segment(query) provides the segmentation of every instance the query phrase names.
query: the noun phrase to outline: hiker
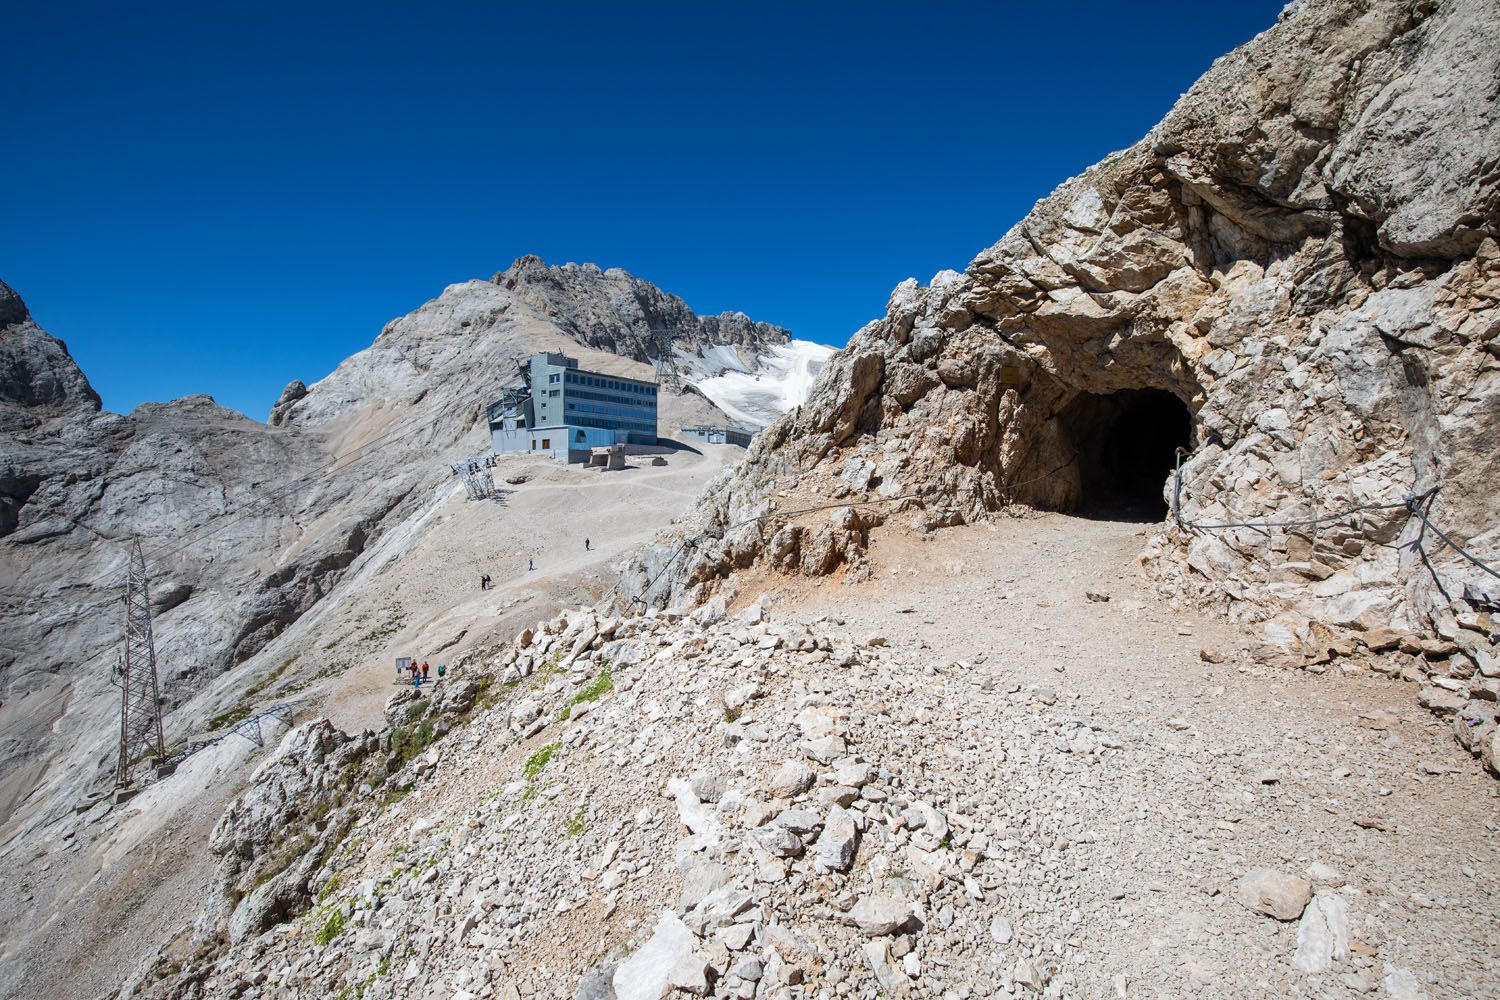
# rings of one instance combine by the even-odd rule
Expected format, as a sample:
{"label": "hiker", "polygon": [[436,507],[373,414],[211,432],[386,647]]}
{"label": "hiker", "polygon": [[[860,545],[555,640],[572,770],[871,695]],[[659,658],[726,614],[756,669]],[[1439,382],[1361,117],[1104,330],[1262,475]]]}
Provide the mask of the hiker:
{"label": "hiker", "polygon": [[420,675],[414,668],[412,676],[412,682],[414,690],[419,698],[420,696]]}
{"label": "hiker", "polygon": [[534,571],[534,561],[530,558],[528,558],[528,571]]}
{"label": "hiker", "polygon": [[429,664],[424,661],[421,665],[421,673],[424,681],[428,678],[429,670]]}
{"label": "hiker", "polygon": [[591,543],[590,539],[586,537],[585,540],[585,548],[588,552],[591,548]]}
{"label": "hiker", "polygon": [[445,665],[439,664],[437,672],[439,679],[443,678],[445,674]]}

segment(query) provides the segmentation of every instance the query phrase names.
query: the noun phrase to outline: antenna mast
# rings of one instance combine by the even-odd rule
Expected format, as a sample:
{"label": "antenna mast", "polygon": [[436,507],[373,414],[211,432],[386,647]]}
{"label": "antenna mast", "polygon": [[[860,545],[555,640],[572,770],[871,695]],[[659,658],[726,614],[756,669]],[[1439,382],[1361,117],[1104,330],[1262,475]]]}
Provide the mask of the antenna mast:
{"label": "antenna mast", "polygon": [[133,769],[150,756],[159,765],[165,761],[165,755],[147,570],[140,539],[136,537],[132,541],[124,597],[124,647],[120,670],[122,696],[120,746],[116,780],[117,788],[131,785]]}

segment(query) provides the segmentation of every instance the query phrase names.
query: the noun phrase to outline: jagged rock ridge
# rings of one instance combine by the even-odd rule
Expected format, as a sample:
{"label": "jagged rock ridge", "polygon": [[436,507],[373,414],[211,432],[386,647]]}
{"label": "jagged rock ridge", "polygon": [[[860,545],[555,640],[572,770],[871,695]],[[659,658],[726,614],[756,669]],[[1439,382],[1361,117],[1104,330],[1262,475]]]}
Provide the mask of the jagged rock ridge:
{"label": "jagged rock ridge", "polygon": [[754,321],[740,312],[724,312],[714,316],[698,316],[682,300],[618,268],[603,270],[592,264],[550,267],[533,254],[519,258],[507,269],[491,279],[586,345],[647,363],[658,355],[656,333],[668,335],[677,350],[698,356],[717,345],[738,348],[751,357],[790,339],[787,329]]}

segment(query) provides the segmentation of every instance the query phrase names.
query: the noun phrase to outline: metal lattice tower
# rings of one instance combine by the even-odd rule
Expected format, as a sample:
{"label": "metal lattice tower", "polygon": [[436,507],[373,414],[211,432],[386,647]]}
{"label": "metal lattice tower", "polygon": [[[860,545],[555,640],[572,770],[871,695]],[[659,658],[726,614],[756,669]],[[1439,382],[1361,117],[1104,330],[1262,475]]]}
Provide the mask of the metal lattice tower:
{"label": "metal lattice tower", "polygon": [[657,355],[655,362],[656,378],[659,385],[671,392],[682,392],[681,376],[676,364],[672,347],[673,331],[653,328],[652,333]]}
{"label": "metal lattice tower", "polygon": [[138,537],[132,543],[124,595],[124,632],[123,655],[120,666],[120,680],[122,693],[120,747],[116,781],[117,786],[130,785],[133,770],[149,756],[159,763],[165,759],[165,754],[146,560]]}
{"label": "metal lattice tower", "polygon": [[491,460],[486,458],[470,458],[451,465],[454,474],[463,481],[469,499],[477,500],[489,498],[495,494],[493,478],[490,470]]}

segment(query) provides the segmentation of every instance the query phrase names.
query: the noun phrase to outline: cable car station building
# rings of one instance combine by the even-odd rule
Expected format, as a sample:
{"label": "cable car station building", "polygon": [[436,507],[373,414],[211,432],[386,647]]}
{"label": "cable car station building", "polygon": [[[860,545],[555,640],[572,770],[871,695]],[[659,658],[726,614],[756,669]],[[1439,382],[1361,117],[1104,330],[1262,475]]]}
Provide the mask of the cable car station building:
{"label": "cable car station building", "polygon": [[569,462],[587,462],[592,448],[621,444],[657,444],[657,386],[656,382],[582,370],[575,359],[556,353],[534,354],[520,369],[525,388],[509,390],[486,408],[493,453],[524,453],[542,455]]}

